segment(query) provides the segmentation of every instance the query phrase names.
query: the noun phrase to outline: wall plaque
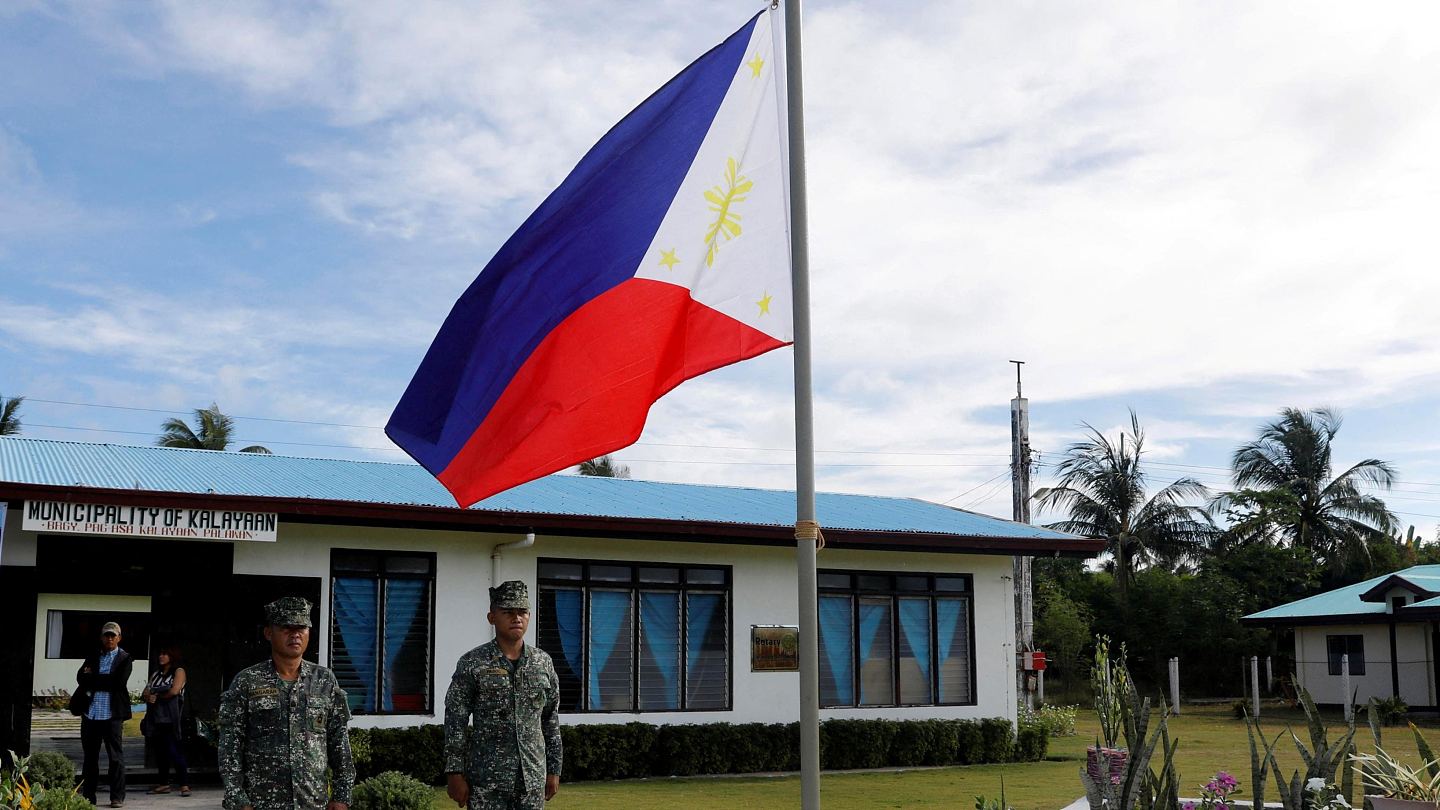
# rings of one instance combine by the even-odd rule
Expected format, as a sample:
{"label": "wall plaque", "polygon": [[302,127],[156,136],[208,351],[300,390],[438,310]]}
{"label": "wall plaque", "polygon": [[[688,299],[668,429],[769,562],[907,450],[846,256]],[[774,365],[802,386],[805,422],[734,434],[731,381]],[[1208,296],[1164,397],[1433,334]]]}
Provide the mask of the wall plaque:
{"label": "wall plaque", "polygon": [[797,626],[779,625],[751,625],[751,672],[799,671],[799,631]]}

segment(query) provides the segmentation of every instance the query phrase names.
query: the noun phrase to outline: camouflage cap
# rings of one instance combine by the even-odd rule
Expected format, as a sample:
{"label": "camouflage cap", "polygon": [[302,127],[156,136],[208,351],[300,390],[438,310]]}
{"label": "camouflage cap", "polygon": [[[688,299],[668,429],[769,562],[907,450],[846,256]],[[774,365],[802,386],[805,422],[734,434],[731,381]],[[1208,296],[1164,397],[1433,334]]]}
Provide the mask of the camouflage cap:
{"label": "camouflage cap", "polygon": [[101,633],[103,635],[112,633],[118,636],[122,635],[120,625],[113,621],[105,623],[102,628]]}
{"label": "camouflage cap", "polygon": [[266,624],[278,626],[299,626],[310,627],[312,623],[311,619],[312,605],[306,599],[299,597],[283,597],[265,605]]}
{"label": "camouflage cap", "polygon": [[491,609],[522,609],[529,610],[530,606],[527,586],[523,581],[515,580],[509,580],[489,589]]}

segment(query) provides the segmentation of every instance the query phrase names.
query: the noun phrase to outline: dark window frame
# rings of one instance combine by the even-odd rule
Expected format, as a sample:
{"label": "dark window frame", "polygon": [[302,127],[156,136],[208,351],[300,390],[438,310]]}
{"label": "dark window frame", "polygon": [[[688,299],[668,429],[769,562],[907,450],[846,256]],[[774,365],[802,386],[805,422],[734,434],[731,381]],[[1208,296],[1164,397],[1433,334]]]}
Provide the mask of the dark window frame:
{"label": "dark window frame", "polygon": [[[330,551],[328,660],[333,670],[337,632],[335,602],[335,578],[371,579],[382,584],[388,580],[424,581],[428,583],[428,610],[426,614],[428,677],[424,694],[424,705],[421,709],[385,710],[380,708],[379,694],[384,690],[385,646],[384,619],[388,589],[381,587],[377,596],[376,615],[377,616],[375,666],[376,710],[354,709],[351,713],[358,716],[433,716],[435,712],[435,656],[438,555],[434,552],[344,548],[332,547]],[[428,572],[391,572],[387,570],[386,560],[393,557],[425,558],[428,563]],[[340,555],[353,555],[373,558],[374,564],[370,571],[337,570],[336,558]]]}
{"label": "dark window frame", "polygon": [[[153,611],[119,610],[55,607],[46,610],[44,651],[43,660],[55,661],[68,660],[83,660],[100,651],[100,629],[107,621],[115,621],[122,626],[122,639],[120,645],[133,658],[144,661],[149,660],[153,634],[151,626]],[[51,634],[52,614],[61,614],[62,634],[59,644],[61,653],[67,650],[81,654],[72,656],[59,655],[51,656],[50,651],[55,642]],[[66,614],[70,614],[69,621],[94,630],[87,633],[77,632],[73,634],[63,632],[67,624]],[[88,616],[91,620],[77,620],[77,616]],[[73,645],[79,645],[80,649],[76,650]]]}
{"label": "dark window frame", "polygon": [[[1328,668],[1330,676],[1338,676],[1342,675],[1340,656],[1349,654],[1350,676],[1362,676],[1366,674],[1364,651],[1364,634],[1327,634],[1326,639]],[[1338,643],[1340,650],[1334,649]]]}
{"label": "dark window frame", "polygon": [[[606,591],[628,591],[633,618],[631,624],[631,683],[630,708],[614,709],[564,708],[566,714],[639,714],[729,712],[734,710],[734,583],[733,566],[726,565],[563,558],[537,558],[536,563],[537,609],[539,605],[539,592],[546,588],[579,590],[581,594],[581,641],[582,671],[576,674],[581,680],[581,704],[588,704],[589,696],[585,684],[588,678],[590,650],[590,589]],[[680,658],[676,668],[679,686],[679,709],[640,709],[640,596],[641,592],[671,592],[679,594],[681,613],[678,630]],[[685,597],[689,594],[723,594],[726,625],[726,691],[724,707],[689,708],[687,691],[688,664],[685,653],[688,648],[688,603]],[[591,579],[590,566],[627,567],[631,570],[628,583],[611,579]],[[647,568],[679,569],[678,581],[671,583],[647,582],[640,579],[640,571]],[[541,573],[546,564],[579,565],[582,571],[578,578],[548,577]],[[693,570],[718,571],[724,575],[721,584],[693,583],[688,582],[688,572]],[[547,617],[536,616],[536,637],[540,636],[541,624]]]}
{"label": "dark window frame", "polygon": [[[852,704],[821,704],[822,708],[874,709],[952,706],[976,706],[979,702],[977,676],[974,600],[974,574],[950,573],[885,572],[860,569],[822,569],[817,572],[817,582],[824,583],[827,576],[849,578],[848,588],[833,584],[819,584],[818,595],[845,595],[851,597]],[[860,703],[861,679],[859,602],[861,596],[881,596],[890,598],[891,640],[891,703]],[[932,701],[927,703],[901,702],[899,638],[901,633],[898,603],[899,598],[928,598],[930,605],[929,616],[930,648],[932,659],[930,686]],[[963,598],[967,603],[966,614],[969,673],[969,700],[940,702],[937,599]],[[898,587],[897,576],[912,580],[917,577],[927,577],[928,588],[924,591]],[[963,590],[940,589],[936,580],[964,581]],[[888,581],[885,587],[872,587],[873,578],[883,578]]]}

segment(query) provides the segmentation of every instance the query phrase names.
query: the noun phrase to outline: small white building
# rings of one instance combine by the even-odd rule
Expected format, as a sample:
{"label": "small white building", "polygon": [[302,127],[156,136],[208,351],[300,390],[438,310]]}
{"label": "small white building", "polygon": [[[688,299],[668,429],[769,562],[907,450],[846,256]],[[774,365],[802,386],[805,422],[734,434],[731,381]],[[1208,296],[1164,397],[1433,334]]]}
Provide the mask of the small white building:
{"label": "small white building", "polygon": [[1296,682],[1320,704],[1343,705],[1346,700],[1342,683],[1342,656],[1347,656],[1353,701],[1363,705],[1372,697],[1382,699],[1399,697],[1411,708],[1434,710],[1438,705],[1436,655],[1440,609],[1440,565],[1419,565],[1243,617],[1246,624],[1294,629]]}
{"label": "small white building", "polygon": [[[138,660],[153,660],[161,646],[179,645],[189,669],[191,707],[202,717],[232,675],[267,655],[260,636],[261,606],[280,595],[304,595],[318,605],[310,655],[336,671],[351,700],[356,726],[399,726],[443,722],[443,694],[457,657],[492,636],[484,618],[491,582],[519,578],[530,585],[534,606],[530,640],[553,655],[562,681],[563,722],[783,722],[798,719],[798,678],[793,672],[752,671],[752,626],[797,624],[793,492],[555,475],[501,493],[469,509],[459,509],[434,479],[416,465],[66,442],[0,436],[0,544],[0,608],[9,619],[5,660],[0,669],[0,745],[23,749],[31,694],[73,686],[73,674],[108,619],[125,626],[124,645]],[[1016,712],[1012,554],[1093,556],[1101,543],[913,499],[821,493],[817,505],[827,542],[819,557],[822,717],[1011,718]]]}

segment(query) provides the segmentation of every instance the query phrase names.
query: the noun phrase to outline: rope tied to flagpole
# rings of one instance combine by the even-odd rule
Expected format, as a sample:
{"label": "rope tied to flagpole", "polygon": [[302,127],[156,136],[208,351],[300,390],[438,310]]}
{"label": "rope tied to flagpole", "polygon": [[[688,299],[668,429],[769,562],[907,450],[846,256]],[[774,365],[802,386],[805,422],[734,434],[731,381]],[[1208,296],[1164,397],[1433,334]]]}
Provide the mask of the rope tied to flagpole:
{"label": "rope tied to flagpole", "polygon": [[825,542],[823,532],[818,521],[812,520],[798,520],[795,525],[795,536],[797,540],[809,540],[815,542],[817,551],[825,547]]}

